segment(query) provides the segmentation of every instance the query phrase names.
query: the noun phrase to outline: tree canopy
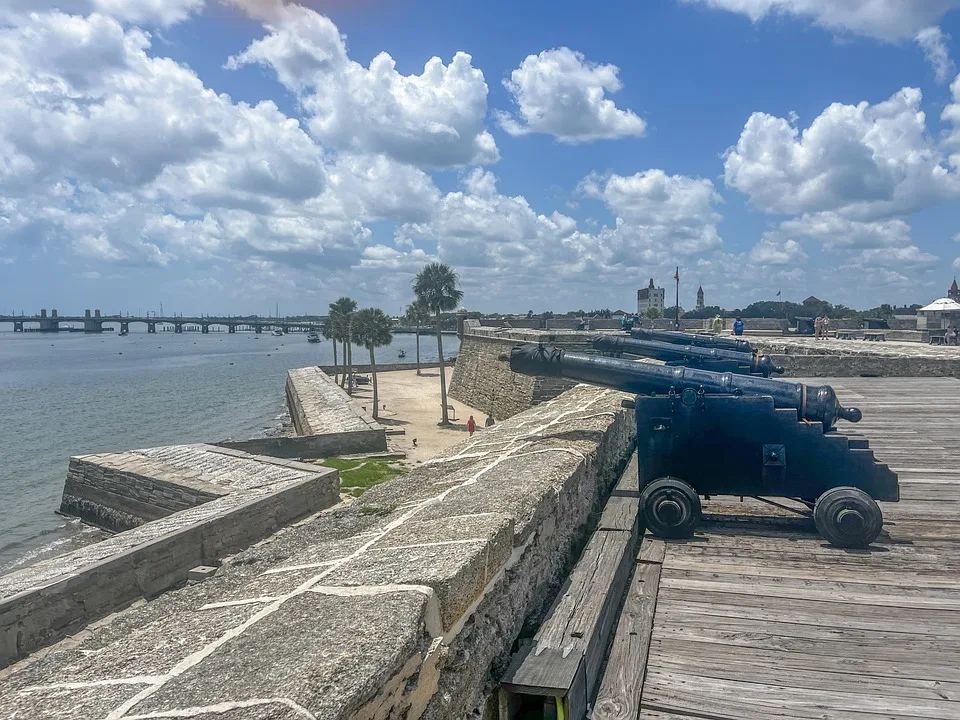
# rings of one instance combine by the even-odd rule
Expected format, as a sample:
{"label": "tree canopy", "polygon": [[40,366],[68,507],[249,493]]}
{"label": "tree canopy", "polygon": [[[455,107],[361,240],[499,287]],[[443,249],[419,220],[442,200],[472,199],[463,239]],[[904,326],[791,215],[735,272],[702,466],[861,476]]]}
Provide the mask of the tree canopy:
{"label": "tree canopy", "polygon": [[463,292],[459,287],[459,278],[457,274],[450,266],[440,263],[432,263],[427,265],[418,273],[414,283],[414,292],[418,299],[433,313],[439,316],[441,313],[455,310],[463,297]]}

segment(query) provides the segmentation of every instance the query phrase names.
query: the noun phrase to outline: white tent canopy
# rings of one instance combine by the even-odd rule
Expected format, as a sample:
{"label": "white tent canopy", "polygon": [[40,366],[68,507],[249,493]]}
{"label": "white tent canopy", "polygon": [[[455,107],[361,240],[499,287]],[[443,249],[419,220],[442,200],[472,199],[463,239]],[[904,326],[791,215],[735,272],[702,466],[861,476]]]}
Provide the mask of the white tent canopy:
{"label": "white tent canopy", "polygon": [[960,303],[957,302],[949,298],[941,298],[924,307],[920,308],[919,312],[960,312]]}

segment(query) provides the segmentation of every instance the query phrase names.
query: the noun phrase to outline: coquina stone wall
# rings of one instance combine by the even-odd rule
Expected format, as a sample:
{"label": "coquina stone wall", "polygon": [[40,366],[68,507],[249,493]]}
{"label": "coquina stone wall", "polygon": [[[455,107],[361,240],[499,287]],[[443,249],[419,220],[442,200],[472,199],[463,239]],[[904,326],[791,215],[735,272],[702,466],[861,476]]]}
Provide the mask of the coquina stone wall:
{"label": "coquina stone wall", "polygon": [[137,455],[131,453],[88,457],[82,456],[70,458],[60,509],[61,513],[78,517],[89,523],[114,532],[120,532],[215,499],[229,493],[229,488],[215,485],[179,472],[174,468],[152,463]]}
{"label": "coquina stone wall", "polygon": [[525,342],[543,342],[582,352],[592,352],[591,341],[596,332],[516,330],[507,330],[496,328],[473,328],[466,331],[462,340],[449,391],[450,396],[474,408],[488,413],[497,420],[506,419],[533,406],[551,399],[575,386],[574,382],[556,378],[539,378],[513,373],[508,364],[497,359],[501,354],[508,353],[512,347]]}
{"label": "coquina stone wall", "polygon": [[60,511],[105,529],[118,532],[206,503],[234,492],[279,485],[292,479],[303,477],[304,468],[284,461],[206,444],[166,446],[134,450],[121,453],[108,453],[71,458],[61,503]]}
{"label": "coquina stone wall", "polygon": [[[400,478],[369,490],[356,505],[340,507],[292,527],[225,561],[214,576],[201,583],[177,589],[92,627],[73,642],[53,648],[38,661],[19,664],[3,680],[0,716],[31,718],[53,714],[62,719],[113,717],[228,717],[233,720],[295,717],[352,720],[479,718],[525,624],[537,620],[554,597],[635,444],[632,414],[620,405],[626,394],[580,385],[557,398],[475,434]],[[197,513],[230,497],[182,513]],[[69,601],[69,589],[58,597]]]}
{"label": "coquina stone wall", "polygon": [[[0,669],[42,647],[83,629],[87,625],[142,598],[150,598],[185,581],[190,569],[203,565],[216,565],[222,557],[241,550],[290,523],[339,501],[339,478],[336,470],[286,461],[266,459],[274,467],[287,467],[285,479],[271,485],[247,488],[117,534],[101,542],[44,561],[0,578]],[[144,652],[163,653],[164,642],[180,636],[177,628],[172,628],[165,638],[157,638]],[[47,717],[45,713],[33,711],[21,717]],[[79,711],[77,718],[92,717]],[[224,452],[245,455],[231,450]]]}

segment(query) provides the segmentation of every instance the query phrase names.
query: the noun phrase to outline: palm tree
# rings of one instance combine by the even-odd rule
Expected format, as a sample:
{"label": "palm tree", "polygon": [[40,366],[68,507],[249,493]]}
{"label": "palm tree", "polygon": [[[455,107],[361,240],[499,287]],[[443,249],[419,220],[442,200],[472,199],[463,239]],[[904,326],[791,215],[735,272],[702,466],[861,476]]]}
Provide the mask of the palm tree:
{"label": "palm tree", "polygon": [[418,299],[428,310],[436,315],[436,328],[438,348],[441,389],[441,404],[442,416],[441,425],[449,425],[441,327],[441,313],[455,310],[463,297],[463,293],[459,288],[459,278],[456,272],[446,264],[432,263],[425,266],[418,274],[414,282],[414,291]]}
{"label": "palm tree", "polygon": [[425,306],[421,300],[417,299],[407,307],[406,316],[408,322],[413,323],[416,327],[416,355],[417,375],[421,375],[420,358],[420,348],[419,337],[421,328],[430,318],[430,313],[429,308]]}
{"label": "palm tree", "polygon": [[369,350],[373,389],[373,419],[378,419],[379,402],[378,397],[378,385],[375,355],[375,348],[387,346],[392,342],[392,323],[389,317],[379,308],[365,308],[354,314],[353,327],[353,339],[357,344],[365,346]]}
{"label": "palm tree", "polygon": [[325,323],[324,321],[321,329],[321,333],[325,340],[332,340],[333,350],[334,380],[337,381],[338,371],[336,320],[330,315]]}
{"label": "palm tree", "polygon": [[341,381],[341,388],[349,380],[349,391],[352,391],[353,378],[352,367],[351,336],[351,322],[353,313],[357,310],[357,302],[346,296],[343,296],[330,305],[330,316],[336,322],[336,337],[343,343],[344,375]]}

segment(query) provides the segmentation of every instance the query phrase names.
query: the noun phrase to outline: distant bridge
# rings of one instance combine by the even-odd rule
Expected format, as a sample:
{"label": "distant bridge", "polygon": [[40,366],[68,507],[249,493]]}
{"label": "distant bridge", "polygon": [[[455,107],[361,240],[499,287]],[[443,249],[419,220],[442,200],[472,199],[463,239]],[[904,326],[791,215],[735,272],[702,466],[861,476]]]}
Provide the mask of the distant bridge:
{"label": "distant bridge", "polygon": [[39,315],[0,315],[0,324],[11,323],[15,332],[34,331],[44,332],[81,331],[78,327],[61,327],[61,323],[81,325],[84,333],[102,333],[105,324],[118,326],[121,332],[129,332],[130,324],[139,323],[146,325],[148,333],[155,333],[159,325],[172,326],[175,333],[198,330],[206,335],[213,326],[226,327],[229,334],[242,330],[248,330],[256,333],[278,329],[288,332],[300,332],[321,331],[322,324],[318,322],[259,317],[177,316],[159,316],[101,315],[100,310],[86,310],[84,316],[61,316],[53,309],[49,315],[42,309]]}

